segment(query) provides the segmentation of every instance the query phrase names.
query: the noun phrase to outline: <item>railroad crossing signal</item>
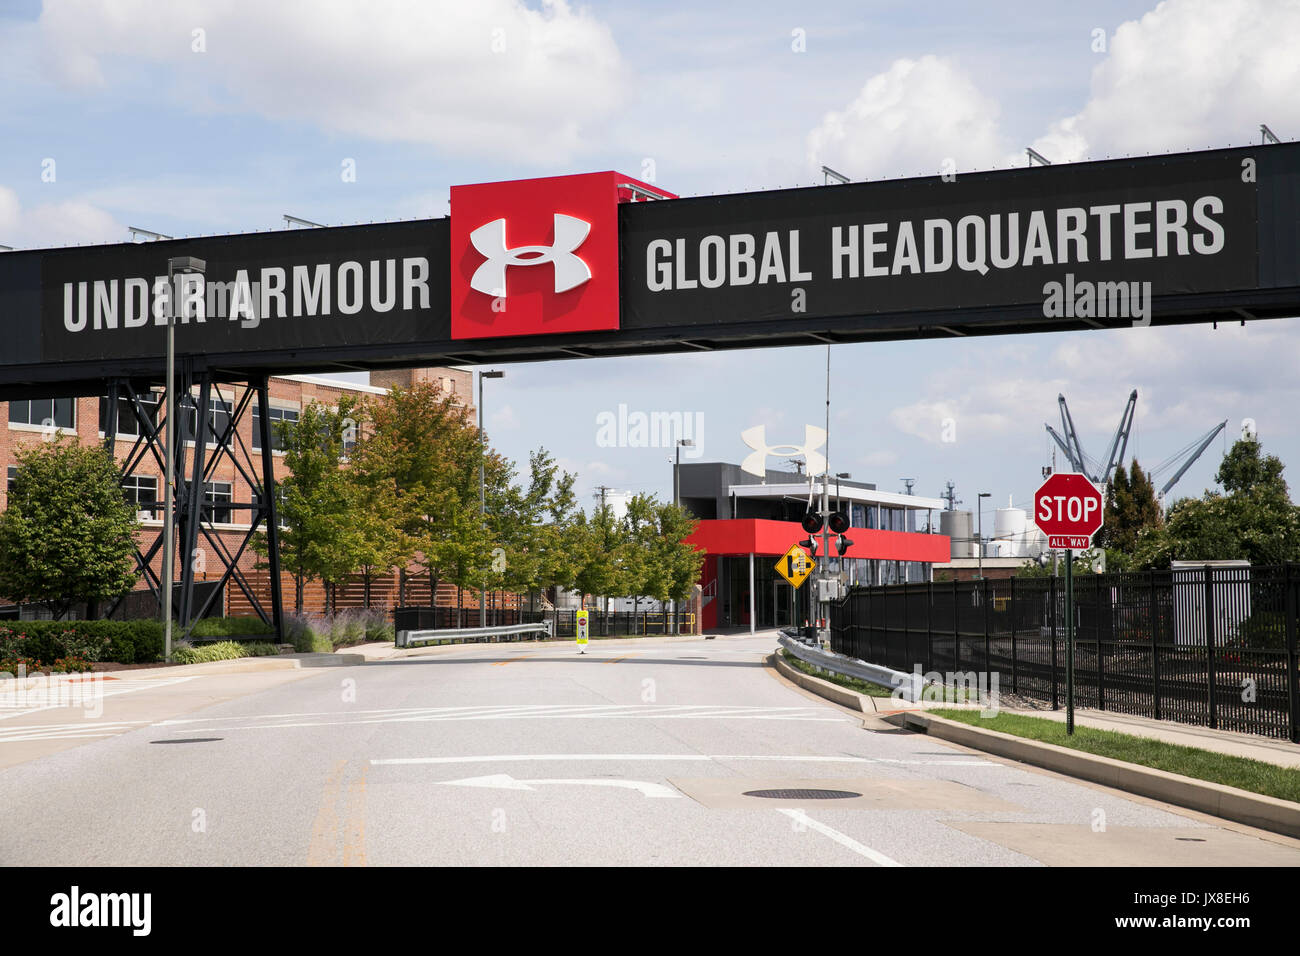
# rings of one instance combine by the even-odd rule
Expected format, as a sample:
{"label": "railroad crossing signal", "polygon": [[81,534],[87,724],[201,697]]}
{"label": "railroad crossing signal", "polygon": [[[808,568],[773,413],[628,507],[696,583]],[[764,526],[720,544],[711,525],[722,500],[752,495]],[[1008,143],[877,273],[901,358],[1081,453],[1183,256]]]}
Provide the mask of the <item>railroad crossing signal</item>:
{"label": "railroad crossing signal", "polygon": [[799,545],[792,545],[788,551],[779,559],[775,566],[778,573],[797,589],[801,586],[815,567],[815,561],[805,553]]}

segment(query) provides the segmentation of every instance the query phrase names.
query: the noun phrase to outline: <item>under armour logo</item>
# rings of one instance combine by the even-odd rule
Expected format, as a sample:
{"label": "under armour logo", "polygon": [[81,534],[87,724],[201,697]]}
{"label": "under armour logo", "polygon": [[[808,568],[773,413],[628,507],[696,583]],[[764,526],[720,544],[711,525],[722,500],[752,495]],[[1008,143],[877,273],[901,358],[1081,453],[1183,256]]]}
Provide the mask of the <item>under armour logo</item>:
{"label": "under armour logo", "polygon": [[477,268],[470,282],[471,288],[490,296],[506,296],[506,266],[534,266],[550,262],[554,267],[554,292],[561,293],[583,284],[593,277],[590,268],[575,252],[585,241],[591,229],[591,224],[578,218],[556,213],[554,217],[555,244],[551,246],[536,245],[507,248],[505,244],[505,218],[494,220],[470,232],[470,243],[488,260]]}
{"label": "under armour logo", "polygon": [[814,450],[824,446],[828,434],[823,428],[805,424],[805,441],[803,445],[784,445],[768,446],[766,440],[766,425],[759,425],[741,432],[742,441],[755,452],[746,457],[741,464],[742,470],[762,478],[766,471],[766,460],[769,455],[779,455],[784,456],[801,455],[805,458],[808,475],[824,472],[827,464],[825,456]]}

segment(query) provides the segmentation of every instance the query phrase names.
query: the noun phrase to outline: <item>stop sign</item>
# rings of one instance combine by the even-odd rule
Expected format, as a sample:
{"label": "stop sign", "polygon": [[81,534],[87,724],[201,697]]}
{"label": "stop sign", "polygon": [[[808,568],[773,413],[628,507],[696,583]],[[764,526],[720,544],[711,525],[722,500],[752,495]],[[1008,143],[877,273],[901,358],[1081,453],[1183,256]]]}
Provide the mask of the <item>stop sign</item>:
{"label": "stop sign", "polygon": [[1103,524],[1103,498],[1097,488],[1085,475],[1073,473],[1059,473],[1049,476],[1034,495],[1034,520],[1041,531],[1048,536],[1048,548],[1084,550],[1091,546],[1091,537]]}

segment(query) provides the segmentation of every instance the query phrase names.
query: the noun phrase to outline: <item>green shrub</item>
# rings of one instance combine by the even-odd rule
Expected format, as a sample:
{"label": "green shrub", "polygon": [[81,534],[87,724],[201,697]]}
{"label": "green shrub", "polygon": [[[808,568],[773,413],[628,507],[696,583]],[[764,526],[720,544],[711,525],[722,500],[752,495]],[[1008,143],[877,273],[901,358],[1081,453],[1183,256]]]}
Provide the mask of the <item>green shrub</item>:
{"label": "green shrub", "polygon": [[395,638],[394,626],[387,610],[383,608],[369,608],[361,610],[361,618],[365,627],[365,641],[370,642],[393,642]]}
{"label": "green shrub", "polygon": [[12,621],[0,626],[0,657],[27,657],[47,661],[65,658],[79,657],[91,662],[108,661],[127,664],[152,662],[161,658],[163,639],[162,624],[157,621],[74,620],[70,621]]}
{"label": "green shrub", "polygon": [[267,642],[255,642],[243,643],[231,641],[220,641],[195,647],[186,642],[182,642],[173,648],[172,661],[179,664],[205,663],[224,660],[230,660],[248,657],[271,656],[278,654],[278,649],[274,644]]}
{"label": "green shrub", "polygon": [[285,637],[298,653],[332,653],[334,649],[330,634],[331,630],[330,623],[322,618],[308,616],[288,615],[285,619]]}
{"label": "green shrub", "polygon": [[330,625],[330,639],[332,643],[331,649],[350,646],[364,642],[366,638],[366,629],[364,620],[358,612],[352,609],[348,609],[334,615]]}

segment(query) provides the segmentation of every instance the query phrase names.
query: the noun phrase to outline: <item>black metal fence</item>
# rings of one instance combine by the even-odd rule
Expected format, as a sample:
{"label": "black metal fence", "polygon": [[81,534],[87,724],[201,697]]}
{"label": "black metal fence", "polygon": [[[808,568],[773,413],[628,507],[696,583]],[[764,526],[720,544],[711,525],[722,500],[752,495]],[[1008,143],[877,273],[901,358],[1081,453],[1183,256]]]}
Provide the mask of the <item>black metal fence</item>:
{"label": "black metal fence", "polygon": [[[1150,572],[1075,576],[1075,705],[1300,741],[1300,672],[1297,665],[1297,612],[1300,565],[1272,567],[1199,567]],[[857,588],[831,612],[832,648],[838,652],[903,671],[996,674],[1000,691],[1065,706],[1065,580],[1060,577],[925,583]]]}

